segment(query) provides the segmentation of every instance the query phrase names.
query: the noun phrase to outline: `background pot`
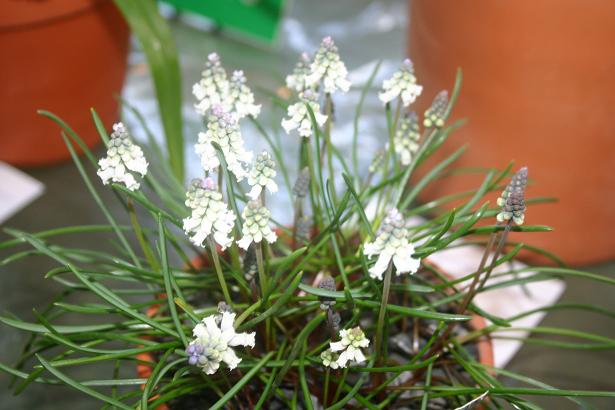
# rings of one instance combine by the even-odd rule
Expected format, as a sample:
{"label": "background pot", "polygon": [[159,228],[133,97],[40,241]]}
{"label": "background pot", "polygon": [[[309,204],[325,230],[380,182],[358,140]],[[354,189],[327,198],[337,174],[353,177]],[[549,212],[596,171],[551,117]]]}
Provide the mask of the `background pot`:
{"label": "background pot", "polygon": [[[519,237],[521,241],[553,250],[571,264],[585,264],[615,257],[615,237],[604,229],[615,217],[615,174],[613,170],[615,159],[615,50],[611,45],[615,35],[615,2],[607,0],[584,2],[576,0],[509,1],[469,0],[443,1],[415,0],[410,2],[409,53],[414,63],[419,82],[425,86],[422,111],[438,90],[453,87],[456,66],[463,70],[463,85],[454,116],[468,118],[468,123],[453,135],[438,155],[440,160],[465,143],[470,143],[469,149],[456,164],[465,167],[504,167],[513,159],[518,167],[528,164],[531,178],[538,183],[529,189],[528,195],[558,197],[559,203],[532,206],[527,214],[527,224],[545,224],[554,227],[556,233],[533,233]],[[422,199],[432,199],[438,196],[477,187],[482,176],[449,177],[429,188]]]}
{"label": "background pot", "polygon": [[58,126],[36,114],[36,110],[42,108],[53,112],[68,122],[91,147],[99,140],[91,120],[89,108],[94,107],[108,127],[118,118],[118,105],[115,96],[120,94],[126,69],[129,38],[129,31],[120,13],[111,0],[0,0],[0,50],[4,63],[0,67],[0,159],[19,166],[28,166],[48,164],[69,158],[69,154],[59,134]]}

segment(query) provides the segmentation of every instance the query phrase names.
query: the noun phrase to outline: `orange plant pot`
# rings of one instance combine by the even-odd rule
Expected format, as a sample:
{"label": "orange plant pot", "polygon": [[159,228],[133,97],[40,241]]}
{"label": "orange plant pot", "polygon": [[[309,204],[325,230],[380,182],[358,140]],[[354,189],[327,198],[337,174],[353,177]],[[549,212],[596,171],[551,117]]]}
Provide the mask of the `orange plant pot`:
{"label": "orange plant pot", "polygon": [[108,127],[118,118],[118,104],[115,98],[121,91],[126,69],[129,40],[129,29],[111,0],[0,0],[0,54],[4,62],[0,66],[0,159],[19,166],[40,166],[64,160],[70,157],[69,153],[60,137],[57,125],[37,114],[38,108],[50,111],[65,119],[85,141],[91,147],[98,142],[99,138],[92,124],[89,108],[94,107]]}
{"label": "orange plant pot", "polygon": [[[535,183],[528,191],[528,197],[545,196],[558,198],[558,203],[543,204],[529,207],[526,219],[527,224],[543,224],[553,226],[555,233],[534,233],[515,237],[524,242],[554,251],[570,264],[587,264],[615,257],[615,237],[608,230],[608,224],[615,219],[615,179],[612,174],[615,162],[615,49],[612,45],[615,34],[615,2],[607,0],[584,2],[573,0],[510,1],[470,0],[444,1],[411,0],[409,10],[409,54],[413,61],[419,82],[424,85],[421,112],[439,90],[452,88],[456,66],[463,70],[463,84],[454,117],[468,119],[468,123],[450,137],[435,159],[439,161],[467,142],[470,147],[455,165],[462,167],[504,167],[513,159],[517,168],[526,164]],[[423,200],[475,188],[481,183],[482,175],[448,177],[431,185],[422,196]]]}

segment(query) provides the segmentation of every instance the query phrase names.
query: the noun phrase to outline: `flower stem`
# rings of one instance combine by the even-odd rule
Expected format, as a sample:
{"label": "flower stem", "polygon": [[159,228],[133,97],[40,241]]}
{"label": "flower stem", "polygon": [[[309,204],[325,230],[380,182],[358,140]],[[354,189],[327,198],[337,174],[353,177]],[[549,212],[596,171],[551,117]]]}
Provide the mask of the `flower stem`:
{"label": "flower stem", "polygon": [[325,372],[324,389],[322,401],[324,407],[326,408],[327,404],[327,400],[329,391],[330,375],[330,368],[327,367]]}
{"label": "flower stem", "polygon": [[393,163],[394,171],[398,173],[399,165],[396,153],[395,152],[394,141],[397,128],[401,111],[402,102],[400,97],[398,97],[397,102],[395,113],[393,119],[392,124],[389,131],[389,155],[391,156]]}
{"label": "flower stem", "polygon": [[208,240],[209,245],[211,254],[216,272],[226,303],[230,306],[232,306],[232,302],[225,279],[223,274],[218,255],[215,243],[211,237],[209,237]]}
{"label": "flower stem", "polygon": [[328,165],[331,180],[332,184],[332,197],[333,205],[337,204],[337,198],[334,181],[335,181],[335,175],[333,165],[333,150],[331,138],[331,130],[333,110],[333,102],[330,93],[326,93],[325,98],[325,115],[327,115],[327,120],[325,126],[325,137]]}
{"label": "flower stem", "polygon": [[342,391],[344,386],[349,369],[347,366],[342,372],[342,376],[339,380],[339,381],[335,394],[333,398],[332,403],[336,403],[337,402]]}
{"label": "flower stem", "polygon": [[[267,306],[267,304],[264,300],[268,285],[268,281],[266,276],[264,263],[262,241],[255,244],[255,252],[256,256],[259,279],[261,290],[261,306]],[[272,332],[271,319],[269,316],[265,321],[265,347],[268,352],[271,348],[272,340]]]}
{"label": "flower stem", "polygon": [[[143,231],[137,217],[132,198],[128,198],[126,205],[129,213],[131,224],[135,232],[136,237],[151,268],[155,271],[160,271],[160,266],[157,261],[143,233]],[[135,261],[135,265],[139,268],[141,267],[138,258]]]}
{"label": "flower stem", "polygon": [[382,346],[386,309],[388,302],[389,297],[392,273],[392,263],[390,262],[385,273],[384,280],[383,291],[378,319],[377,323],[376,338],[375,347],[376,363],[378,367],[381,364],[382,360]]}
{"label": "flower stem", "polygon": [[259,243],[255,243],[255,250],[259,279],[261,290],[261,297],[264,298],[266,293],[267,287],[267,280],[264,267],[263,251],[261,242],[257,242]]}

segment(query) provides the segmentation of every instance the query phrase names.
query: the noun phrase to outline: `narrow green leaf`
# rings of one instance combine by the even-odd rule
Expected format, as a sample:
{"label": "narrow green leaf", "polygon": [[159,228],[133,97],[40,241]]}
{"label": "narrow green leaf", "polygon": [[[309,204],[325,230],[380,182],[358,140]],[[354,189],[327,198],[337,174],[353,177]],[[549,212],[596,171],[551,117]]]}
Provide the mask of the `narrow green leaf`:
{"label": "narrow green leaf", "polygon": [[115,400],[74,380],[58,370],[54,367],[41,356],[36,353],[36,357],[43,367],[59,379],[64,383],[90,396],[122,409],[131,410],[132,408],[119,401]]}
{"label": "narrow green leaf", "polygon": [[[471,320],[472,317],[467,315],[451,314],[430,311],[418,308],[409,308],[409,307],[387,304],[386,310],[388,311],[401,314],[405,316],[410,316],[436,320],[441,321],[454,322]],[[362,306],[373,308],[379,308],[380,306],[379,302],[362,300],[357,300],[355,304]]]}
{"label": "narrow green leaf", "polygon": [[181,111],[182,102],[181,89],[181,74],[178,59],[178,53],[169,26],[159,13],[157,2],[150,1],[113,0],[126,19],[132,31],[136,36],[146,56],[155,87],[158,105],[166,138],[170,165],[177,180],[181,182],[184,177],[184,156],[183,125]]}

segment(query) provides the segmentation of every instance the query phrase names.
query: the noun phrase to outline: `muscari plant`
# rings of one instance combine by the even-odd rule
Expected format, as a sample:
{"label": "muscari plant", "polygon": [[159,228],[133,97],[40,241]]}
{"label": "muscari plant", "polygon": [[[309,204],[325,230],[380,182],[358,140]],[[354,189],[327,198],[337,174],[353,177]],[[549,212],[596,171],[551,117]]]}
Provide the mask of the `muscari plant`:
{"label": "muscari plant", "polygon": [[[475,345],[486,337],[505,338],[521,317],[554,309],[578,309],[613,315],[597,307],[584,305],[549,305],[511,317],[496,317],[474,305],[475,295],[489,290],[571,275],[612,285],[613,279],[560,267],[507,268],[507,263],[523,248],[559,261],[553,254],[508,240],[516,232],[548,231],[548,227],[523,225],[527,206],[546,199],[525,197],[529,171],[488,170],[480,187],[419,205],[415,200],[424,187],[445,176],[463,148],[428,169],[425,163],[460,123],[447,123],[460,87],[460,74],[451,94],[440,92],[423,116],[411,111],[411,106],[422,92],[409,59],[383,84],[377,97],[383,102],[388,134],[370,165],[359,163],[360,123],[363,101],[370,95],[379,64],[361,90],[357,104],[351,153],[343,152],[336,146],[334,97],[342,99],[351,86],[345,66],[332,39],[325,38],[312,58],[305,53],[286,80],[290,98],[276,97],[271,107],[286,135],[281,138],[257,121],[261,110],[241,70],[229,76],[217,54],[209,54],[201,79],[194,86],[195,108],[204,120],[193,154],[201,161],[202,175],[185,186],[176,176],[177,159],[168,164],[154,141],[142,150],[132,139],[129,130],[119,122],[109,135],[93,110],[94,123],[107,147],[106,156],[97,160],[71,128],[54,114],[42,113],[62,126],[62,136],[89,190],[109,223],[56,229],[32,234],[6,229],[14,238],[0,244],[0,248],[31,247],[5,258],[5,263],[33,255],[44,255],[58,265],[44,275],[65,288],[31,323],[10,315],[0,316],[1,322],[31,335],[14,365],[0,364],[0,369],[12,376],[17,394],[33,383],[70,386],[101,401],[104,408],[230,408],[374,409],[389,408],[443,409],[498,408],[536,409],[532,395],[560,396],[581,404],[584,396],[615,396],[613,392],[561,390],[520,374],[493,367],[481,358]],[[615,340],[571,329],[537,327],[521,340],[568,349],[613,349]],[[482,243],[486,251],[476,270],[454,280],[428,260],[430,255],[443,249]],[[53,241],[59,235],[98,235],[116,244],[115,252],[57,246]],[[241,133],[245,122],[256,126],[271,148],[254,157]],[[100,189],[112,189],[128,215],[129,224],[120,223],[97,194]],[[270,208],[278,196],[286,194],[292,199],[292,225],[278,223]],[[100,378],[85,381],[71,374],[72,368],[99,365]],[[85,292],[97,297],[96,303],[75,302],[73,298]],[[488,319],[486,327],[469,325],[473,315]],[[496,205],[484,199],[489,193],[502,191]],[[86,166],[94,166],[101,181],[90,180]],[[293,147],[297,157],[287,158],[281,145]],[[462,204],[449,211],[444,208],[452,200]],[[532,334],[548,334],[555,338],[533,339]],[[574,336],[575,342],[558,340],[557,336]],[[84,159],[76,155],[77,146],[86,151]]]}

